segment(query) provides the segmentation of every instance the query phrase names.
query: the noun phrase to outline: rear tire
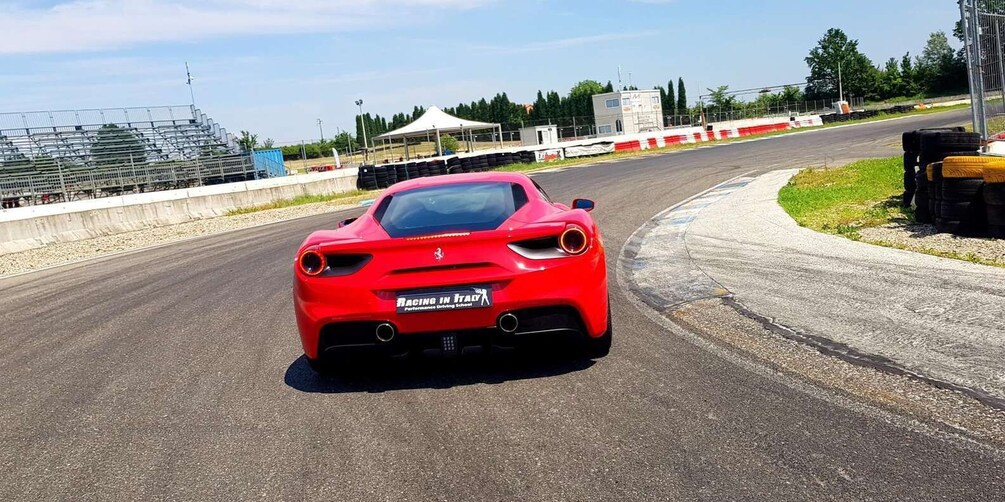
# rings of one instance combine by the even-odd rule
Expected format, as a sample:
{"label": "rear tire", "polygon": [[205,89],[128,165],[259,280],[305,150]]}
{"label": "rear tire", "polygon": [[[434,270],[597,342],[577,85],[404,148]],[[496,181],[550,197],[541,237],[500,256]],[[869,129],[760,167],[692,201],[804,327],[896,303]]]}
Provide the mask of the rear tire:
{"label": "rear tire", "polygon": [[604,357],[609,354],[612,342],[613,329],[612,324],[612,319],[610,307],[608,307],[608,315],[607,328],[603,335],[597,338],[593,338],[587,337],[584,343],[583,352],[586,357],[592,359],[598,359]]}

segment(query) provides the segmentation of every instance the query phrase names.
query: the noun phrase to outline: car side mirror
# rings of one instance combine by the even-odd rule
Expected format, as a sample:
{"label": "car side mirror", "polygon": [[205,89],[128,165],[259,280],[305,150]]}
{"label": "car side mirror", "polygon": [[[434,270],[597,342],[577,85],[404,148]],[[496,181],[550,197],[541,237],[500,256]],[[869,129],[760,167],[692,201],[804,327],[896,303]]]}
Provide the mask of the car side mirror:
{"label": "car side mirror", "polygon": [[574,199],[572,203],[572,209],[581,209],[588,212],[593,210],[595,207],[595,202],[589,199]]}
{"label": "car side mirror", "polygon": [[348,218],[350,219],[346,219],[339,222],[337,228],[341,228],[346,226],[352,223],[358,219],[356,218]]}

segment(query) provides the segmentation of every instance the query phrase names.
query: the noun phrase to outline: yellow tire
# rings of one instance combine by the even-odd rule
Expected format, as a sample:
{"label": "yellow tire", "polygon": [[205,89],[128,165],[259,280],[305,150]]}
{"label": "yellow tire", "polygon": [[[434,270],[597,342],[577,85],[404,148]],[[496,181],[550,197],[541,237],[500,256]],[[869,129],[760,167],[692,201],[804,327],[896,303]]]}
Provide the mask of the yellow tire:
{"label": "yellow tire", "polygon": [[1005,169],[1005,158],[986,156],[964,157],[948,157],[943,161],[942,178],[983,178],[985,169]]}

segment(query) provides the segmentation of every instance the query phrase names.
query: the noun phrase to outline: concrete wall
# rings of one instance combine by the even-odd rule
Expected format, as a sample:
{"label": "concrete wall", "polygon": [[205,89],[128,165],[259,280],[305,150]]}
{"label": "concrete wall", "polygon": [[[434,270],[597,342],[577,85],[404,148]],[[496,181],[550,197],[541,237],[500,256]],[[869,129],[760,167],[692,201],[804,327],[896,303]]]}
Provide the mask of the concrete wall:
{"label": "concrete wall", "polygon": [[16,252],[58,242],[65,242],[224,215],[231,210],[252,207],[304,195],[321,195],[347,192],[355,189],[357,169],[337,171],[200,187],[189,189],[154,192],[5,210],[0,213],[0,253]]}

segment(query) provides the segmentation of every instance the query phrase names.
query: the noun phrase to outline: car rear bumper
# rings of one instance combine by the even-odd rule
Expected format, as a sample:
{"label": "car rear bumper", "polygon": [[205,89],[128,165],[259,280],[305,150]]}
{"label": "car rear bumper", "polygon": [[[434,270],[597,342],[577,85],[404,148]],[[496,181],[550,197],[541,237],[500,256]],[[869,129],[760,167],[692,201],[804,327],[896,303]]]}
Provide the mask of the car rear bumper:
{"label": "car rear bumper", "polygon": [[[471,334],[481,332],[489,336],[489,343],[514,337],[548,337],[565,334],[599,338],[607,329],[608,301],[606,270],[602,252],[549,267],[513,274],[484,285],[492,287],[492,307],[435,312],[398,314],[396,307],[396,292],[370,289],[348,277],[331,280],[295,280],[293,295],[299,332],[305,354],[313,360],[334,347],[344,351],[375,350],[392,353],[415,342],[417,347],[422,348],[421,340],[431,341],[432,348],[443,339],[432,335],[447,333]],[[506,313],[515,313],[521,321],[515,333],[507,334],[496,328],[499,318]],[[382,342],[375,335],[376,325],[387,323],[395,328],[394,343]],[[436,284],[417,284],[416,286],[432,287]]]}

